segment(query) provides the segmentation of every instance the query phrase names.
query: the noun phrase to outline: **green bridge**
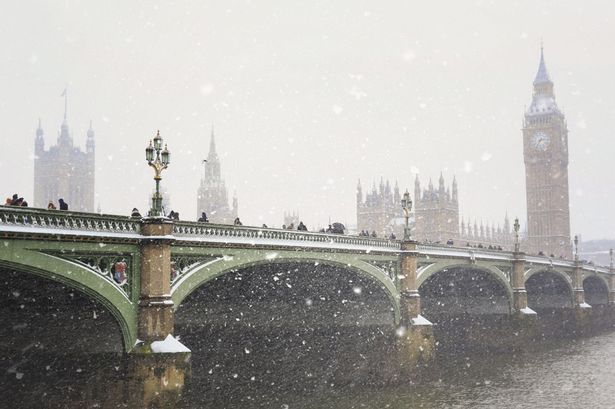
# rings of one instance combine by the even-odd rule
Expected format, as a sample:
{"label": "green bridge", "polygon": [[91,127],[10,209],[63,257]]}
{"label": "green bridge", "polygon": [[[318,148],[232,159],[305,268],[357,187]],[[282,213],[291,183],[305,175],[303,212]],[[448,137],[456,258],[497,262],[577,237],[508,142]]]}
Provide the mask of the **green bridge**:
{"label": "green bridge", "polygon": [[[430,355],[433,339],[430,322],[421,315],[421,291],[441,278],[461,270],[473,272],[470,281],[483,277],[495,282],[506,307],[502,314],[532,317],[536,308],[543,306],[588,310],[594,305],[615,303],[615,275],[612,267],[597,267],[579,262],[527,256],[523,253],[448,246],[421,245],[413,241],[398,241],[330,234],[178,221],[161,218],[139,218],[0,206],[0,265],[2,271],[15,271],[39,276],[72,287],[101,303],[112,313],[121,328],[125,351],[132,352],[139,340],[146,342],[161,340],[174,331],[173,311],[195,290],[218,277],[244,269],[278,263],[332,266],[366,278],[382,289],[388,298],[395,328],[404,328],[400,341],[408,354]],[[466,298],[471,299],[471,281]]]}

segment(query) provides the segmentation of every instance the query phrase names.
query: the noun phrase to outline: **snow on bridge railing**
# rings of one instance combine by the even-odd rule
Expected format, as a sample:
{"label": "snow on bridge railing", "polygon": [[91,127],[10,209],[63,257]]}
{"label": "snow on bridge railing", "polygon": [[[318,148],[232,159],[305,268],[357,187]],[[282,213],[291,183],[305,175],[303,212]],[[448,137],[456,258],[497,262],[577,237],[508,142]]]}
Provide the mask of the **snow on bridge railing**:
{"label": "snow on bridge railing", "polygon": [[75,212],[56,210],[49,210],[10,206],[0,206],[0,231],[9,229],[15,231],[26,232],[35,230],[41,232],[48,229],[53,230],[112,233],[131,233],[138,234],[140,231],[140,224],[138,219],[132,219],[124,216],[102,215],[93,213]]}
{"label": "snow on bridge railing", "polygon": [[210,239],[227,243],[234,243],[285,245],[291,246],[347,248],[371,250],[389,250],[400,251],[400,242],[383,239],[302,231],[229,225],[224,225],[204,223],[179,221],[174,223],[173,233],[176,238],[197,238]]}
{"label": "snow on bridge railing", "polygon": [[417,248],[420,254],[429,256],[452,257],[458,257],[475,259],[506,260],[512,260],[512,252],[503,250],[495,250],[470,247],[459,247],[442,244],[419,244]]}

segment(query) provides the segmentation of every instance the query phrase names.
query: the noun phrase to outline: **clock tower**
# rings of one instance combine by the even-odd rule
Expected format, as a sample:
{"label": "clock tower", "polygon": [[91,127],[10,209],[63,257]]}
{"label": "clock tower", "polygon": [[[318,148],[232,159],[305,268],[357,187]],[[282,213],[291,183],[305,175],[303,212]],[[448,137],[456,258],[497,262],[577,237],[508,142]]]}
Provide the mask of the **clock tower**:
{"label": "clock tower", "polygon": [[564,115],[557,106],[553,90],[553,85],[546,68],[542,47],[539,68],[533,83],[534,88],[531,105],[525,113],[523,124],[523,137],[526,180],[527,230],[529,252],[535,254],[541,251],[547,256],[552,254],[556,257],[571,257],[569,202],[568,175],[568,132]]}

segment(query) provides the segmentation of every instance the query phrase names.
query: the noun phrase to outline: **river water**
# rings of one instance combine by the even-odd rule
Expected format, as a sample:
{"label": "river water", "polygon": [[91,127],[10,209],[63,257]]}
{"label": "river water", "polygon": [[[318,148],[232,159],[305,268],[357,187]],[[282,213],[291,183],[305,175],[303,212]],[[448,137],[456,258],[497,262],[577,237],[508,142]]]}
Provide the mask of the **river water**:
{"label": "river water", "polygon": [[[615,332],[606,332],[592,337],[561,339],[569,329],[546,340],[534,342],[523,352],[506,352],[507,347],[482,352],[475,347],[465,348],[459,340],[466,337],[467,323],[456,328],[444,329],[445,319],[435,318],[440,332],[438,358],[430,367],[412,370],[402,376],[396,364],[395,332],[390,324],[377,326],[391,310],[376,291],[370,296],[369,285],[354,278],[346,292],[338,282],[324,281],[321,290],[294,281],[262,294],[258,293],[265,285],[244,278],[234,292],[222,290],[233,287],[227,282],[222,282],[185,303],[176,313],[176,333],[192,351],[190,369],[186,375],[170,377],[159,369],[148,372],[151,362],[116,352],[121,350],[121,339],[114,319],[103,307],[74,292],[52,283],[47,286],[29,279],[0,282],[0,392],[0,408],[140,408],[144,407],[189,408],[533,408],[615,408]],[[484,339],[497,336],[489,320],[468,317],[474,332]],[[280,287],[293,291],[297,288],[310,288],[314,294],[299,293],[273,297]],[[550,322],[561,322],[561,316],[543,313],[538,316]],[[283,275],[269,284],[289,283]],[[499,336],[516,336],[501,330]],[[447,341],[441,334],[453,334]],[[272,300],[288,300],[280,305]],[[500,345],[497,339],[488,345]]]}
{"label": "river water", "polygon": [[[421,375],[408,378],[399,377],[389,366],[391,347],[379,344],[390,338],[384,333],[325,333],[306,330],[295,334],[289,333],[270,338],[226,331],[208,334],[219,338],[201,342],[209,347],[210,351],[201,351],[193,344],[192,370],[180,395],[165,400],[164,407],[177,408],[515,408],[613,408],[615,392],[615,334],[611,333],[578,340],[569,340],[543,346],[541,350],[520,354],[458,355],[441,358],[431,369],[423,369]],[[4,362],[0,407],[23,408],[150,407],[141,403],[142,385],[133,379],[125,358],[117,354],[83,356],[34,354],[19,362]]]}

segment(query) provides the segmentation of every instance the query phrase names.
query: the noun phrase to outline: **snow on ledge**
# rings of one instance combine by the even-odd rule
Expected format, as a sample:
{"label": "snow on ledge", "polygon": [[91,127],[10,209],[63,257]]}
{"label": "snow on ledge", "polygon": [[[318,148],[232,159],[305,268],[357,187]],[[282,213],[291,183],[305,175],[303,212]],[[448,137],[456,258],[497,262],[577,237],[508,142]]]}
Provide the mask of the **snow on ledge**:
{"label": "snow on ledge", "polygon": [[423,326],[432,326],[433,324],[428,320],[426,318],[419,314],[416,318],[412,318],[412,325]]}
{"label": "snow on ledge", "polygon": [[579,305],[580,308],[592,308],[591,305],[590,305],[585,302],[581,303]]}
{"label": "snow on ledge", "polygon": [[535,311],[528,307],[524,307],[526,308],[523,308],[519,311],[524,315],[537,315],[537,313]]}
{"label": "snow on ledge", "polygon": [[155,341],[151,343],[151,349],[153,353],[182,353],[191,352],[188,348],[170,334],[169,334],[164,341]]}

